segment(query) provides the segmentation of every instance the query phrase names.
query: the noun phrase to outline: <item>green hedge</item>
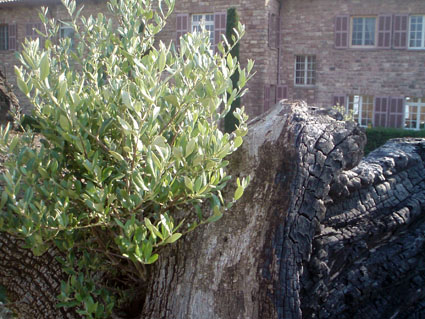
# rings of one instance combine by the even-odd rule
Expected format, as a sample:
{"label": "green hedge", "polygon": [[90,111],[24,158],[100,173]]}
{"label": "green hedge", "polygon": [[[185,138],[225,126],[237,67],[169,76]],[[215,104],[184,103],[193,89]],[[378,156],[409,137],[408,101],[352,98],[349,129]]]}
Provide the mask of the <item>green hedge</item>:
{"label": "green hedge", "polygon": [[390,139],[394,138],[413,137],[418,137],[425,138],[425,130],[417,130],[419,131],[401,129],[391,128],[366,128],[367,143],[364,150],[366,155],[375,149],[386,143]]}

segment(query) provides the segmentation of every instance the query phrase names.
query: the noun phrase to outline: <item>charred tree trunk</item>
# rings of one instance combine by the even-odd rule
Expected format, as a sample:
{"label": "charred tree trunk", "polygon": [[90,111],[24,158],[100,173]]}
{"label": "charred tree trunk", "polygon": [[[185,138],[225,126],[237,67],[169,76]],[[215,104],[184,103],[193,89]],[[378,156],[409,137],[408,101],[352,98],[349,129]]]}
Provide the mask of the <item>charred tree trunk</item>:
{"label": "charred tree trunk", "polygon": [[[232,176],[252,175],[252,181],[244,196],[220,221],[198,230],[164,251],[160,259],[152,268],[145,301],[140,307],[142,313],[138,318],[193,319],[276,318],[418,318],[425,315],[425,259],[423,246],[425,239],[425,169],[423,160],[425,156],[425,142],[421,140],[393,141],[361,161],[365,136],[355,124],[336,120],[325,114],[308,112],[302,103],[280,105],[252,123],[243,148],[232,157]],[[17,300],[30,296],[49,309],[57,292],[60,275],[56,262],[49,262],[52,251],[38,260],[16,246],[17,242],[1,233],[0,238],[0,254],[11,256],[4,262],[0,255],[0,284],[5,286]],[[40,314],[41,307],[23,307],[22,318],[62,318],[68,315],[58,310],[48,315]],[[32,264],[42,265],[39,271],[31,271]]]}
{"label": "charred tree trunk", "polygon": [[15,108],[19,108],[19,104],[18,100],[15,95],[12,91],[9,84],[7,83],[6,78],[0,70],[0,124],[11,120],[11,118],[8,114],[11,106],[14,106]]}

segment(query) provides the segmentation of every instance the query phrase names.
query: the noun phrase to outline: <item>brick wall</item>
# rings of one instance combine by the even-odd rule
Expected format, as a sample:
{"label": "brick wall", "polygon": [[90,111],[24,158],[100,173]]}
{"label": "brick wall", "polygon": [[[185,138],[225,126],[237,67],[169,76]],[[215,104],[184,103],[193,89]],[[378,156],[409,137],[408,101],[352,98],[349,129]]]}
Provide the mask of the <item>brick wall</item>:
{"label": "brick wall", "polygon": [[[313,1],[285,0],[282,10],[282,83],[288,84],[290,97],[305,99],[310,103],[320,106],[330,106],[333,95],[343,95],[402,96],[425,97],[425,51],[385,49],[334,49],[334,23],[336,15],[369,15],[376,16],[380,14],[425,14],[425,2],[421,0],[407,0],[403,1],[395,0],[327,0]],[[315,55],[317,63],[316,85],[309,87],[295,87],[294,82],[295,55]]]}

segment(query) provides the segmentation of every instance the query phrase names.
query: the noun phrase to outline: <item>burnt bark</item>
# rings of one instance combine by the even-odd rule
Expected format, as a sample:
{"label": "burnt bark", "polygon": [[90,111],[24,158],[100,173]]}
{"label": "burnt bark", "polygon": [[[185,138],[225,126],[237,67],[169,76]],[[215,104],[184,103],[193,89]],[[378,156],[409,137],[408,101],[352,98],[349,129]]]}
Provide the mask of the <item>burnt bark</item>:
{"label": "burnt bark", "polygon": [[[163,251],[159,260],[152,267],[144,301],[140,303],[141,318],[204,319],[267,318],[419,318],[425,315],[424,268],[425,214],[425,142],[421,140],[395,140],[362,159],[365,136],[355,124],[337,120],[325,112],[310,112],[302,102],[288,102],[278,106],[252,122],[243,146],[231,159],[231,172],[233,176],[251,176],[251,183],[241,200],[219,221],[197,230]],[[57,295],[60,273],[50,251],[39,259],[20,249],[14,249],[16,241],[0,233],[0,254],[8,254],[9,259],[4,261],[0,257],[0,285],[5,285],[18,299],[29,294],[37,296],[35,284],[42,280],[41,287],[53,287],[48,292],[39,294],[38,302],[45,305],[53,305],[51,297]],[[21,318],[55,318],[38,314],[41,308],[29,307],[21,310]],[[43,265],[39,272],[31,272],[32,259]],[[56,309],[57,319],[68,315]]]}
{"label": "burnt bark", "polygon": [[6,78],[0,70],[0,124],[4,123],[11,120],[11,116],[9,115],[10,107],[13,106],[16,108],[19,108],[19,102],[17,98],[13,92],[9,84],[7,83]]}

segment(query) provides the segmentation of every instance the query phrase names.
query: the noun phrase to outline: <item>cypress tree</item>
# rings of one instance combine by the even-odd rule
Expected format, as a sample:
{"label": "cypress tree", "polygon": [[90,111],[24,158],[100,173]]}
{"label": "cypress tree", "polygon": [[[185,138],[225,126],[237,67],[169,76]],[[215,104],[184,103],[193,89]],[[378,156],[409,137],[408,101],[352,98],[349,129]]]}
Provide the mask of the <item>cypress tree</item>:
{"label": "cypress tree", "polygon": [[[228,42],[231,47],[234,43],[232,39],[233,35],[236,39],[236,35],[234,32],[234,28],[236,28],[239,22],[239,18],[237,13],[236,8],[232,7],[227,10],[226,35]],[[229,133],[234,131],[239,123],[237,119],[234,117],[233,113],[236,109],[240,107],[241,102],[239,96],[232,104],[229,112],[226,116],[224,121],[224,125],[225,131]],[[230,52],[232,57],[236,57],[239,62],[239,41],[233,48]],[[236,70],[234,74],[231,77],[233,87],[236,87],[239,79],[239,72]]]}

